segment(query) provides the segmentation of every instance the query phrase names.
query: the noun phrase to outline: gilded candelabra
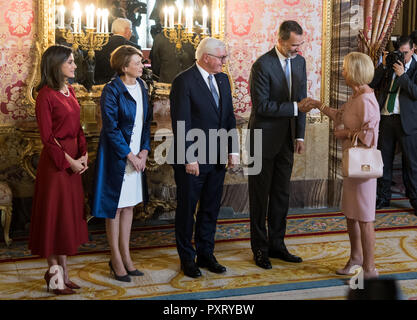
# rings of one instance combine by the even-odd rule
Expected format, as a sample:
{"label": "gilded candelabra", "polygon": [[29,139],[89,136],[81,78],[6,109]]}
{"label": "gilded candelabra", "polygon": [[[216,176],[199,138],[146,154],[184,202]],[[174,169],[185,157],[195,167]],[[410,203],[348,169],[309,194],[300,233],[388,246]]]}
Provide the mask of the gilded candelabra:
{"label": "gilded candelabra", "polygon": [[207,33],[203,33],[200,35],[196,34],[192,32],[188,32],[187,29],[182,26],[183,25],[178,24],[175,28],[165,28],[163,29],[164,35],[171,43],[175,43],[177,51],[181,50],[182,44],[183,43],[188,43],[192,44],[196,49],[201,40],[209,36]]}
{"label": "gilded candelabra", "polygon": [[[164,21],[163,34],[171,43],[175,43],[176,49],[180,51],[183,43],[189,43],[196,48],[202,39],[210,36],[207,25],[208,25],[208,9],[205,5],[201,8],[202,12],[202,22],[201,33],[194,31],[195,24],[193,8],[189,7],[184,8],[178,5],[177,12],[177,24],[175,24],[175,6],[164,7]],[[213,8],[214,14],[214,22],[212,25],[213,30],[212,35],[213,37],[220,38],[220,10],[218,6]],[[182,24],[182,18],[183,8],[185,14],[185,25]]]}
{"label": "gilded candelabra", "polygon": [[86,28],[84,33],[83,29],[77,32],[60,28],[59,30],[62,36],[67,42],[72,44],[73,50],[74,52],[79,48],[82,50],[88,51],[88,58],[87,62],[88,66],[88,80],[84,85],[88,92],[84,92],[80,86],[77,91],[77,96],[81,105],[81,120],[83,128],[87,133],[93,133],[98,132],[99,129],[97,124],[96,113],[96,103],[94,99],[96,95],[92,86],[94,83],[94,68],[95,60],[94,62],[95,50],[101,50],[103,46],[107,44],[109,40],[109,32],[96,32],[96,28]]}
{"label": "gilded candelabra", "polygon": [[83,29],[76,33],[71,30],[59,29],[63,38],[69,43],[73,44],[74,51],[79,48],[82,50],[88,51],[88,56],[89,60],[93,60],[95,55],[95,50],[101,50],[103,46],[107,44],[109,40],[109,33],[104,33],[96,32],[96,28],[86,28],[84,33]]}

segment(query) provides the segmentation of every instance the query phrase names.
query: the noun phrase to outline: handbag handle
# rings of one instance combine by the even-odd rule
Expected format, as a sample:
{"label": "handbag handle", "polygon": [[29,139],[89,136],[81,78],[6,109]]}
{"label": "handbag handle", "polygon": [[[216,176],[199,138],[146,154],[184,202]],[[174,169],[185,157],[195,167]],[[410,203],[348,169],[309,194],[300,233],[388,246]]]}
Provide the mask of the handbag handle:
{"label": "handbag handle", "polygon": [[358,142],[358,138],[359,132],[358,132],[354,133],[354,134],[351,139],[351,146],[353,147],[357,147]]}
{"label": "handbag handle", "polygon": [[[355,147],[354,148],[358,147],[358,140],[360,131],[357,132],[353,134],[355,135],[352,136],[351,143],[351,147]],[[372,148],[365,145],[364,145],[360,147],[368,148]]]}

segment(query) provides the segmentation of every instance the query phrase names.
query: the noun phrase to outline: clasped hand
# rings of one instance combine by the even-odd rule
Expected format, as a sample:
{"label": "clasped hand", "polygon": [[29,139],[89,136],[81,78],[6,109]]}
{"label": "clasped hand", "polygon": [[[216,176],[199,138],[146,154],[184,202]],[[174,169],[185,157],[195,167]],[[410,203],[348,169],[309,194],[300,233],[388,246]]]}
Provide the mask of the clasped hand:
{"label": "clasped hand", "polygon": [[83,156],[82,156],[78,159],[72,159],[72,161],[70,161],[71,169],[72,169],[74,173],[81,174],[85,172],[88,168],[88,153],[87,153]]}
{"label": "clasped hand", "polygon": [[315,100],[311,98],[307,97],[308,98],[305,98],[299,102],[298,103],[298,109],[302,112],[306,113],[315,108],[319,108],[322,106],[322,102]]}
{"label": "clasped hand", "polygon": [[127,158],[135,170],[135,171],[139,172],[143,172],[144,171],[146,167],[146,163],[148,152],[148,150],[142,150],[136,155],[134,155],[131,151],[128,155]]}

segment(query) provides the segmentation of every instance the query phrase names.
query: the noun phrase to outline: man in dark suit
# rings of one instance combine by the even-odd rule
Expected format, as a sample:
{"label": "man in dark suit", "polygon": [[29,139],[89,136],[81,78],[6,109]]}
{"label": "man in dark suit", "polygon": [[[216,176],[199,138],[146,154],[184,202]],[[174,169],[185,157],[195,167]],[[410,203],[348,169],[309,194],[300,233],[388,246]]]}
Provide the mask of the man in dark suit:
{"label": "man in dark suit", "polygon": [[171,43],[169,39],[165,37],[164,33],[159,33],[155,38],[150,54],[151,62],[152,72],[159,77],[157,81],[171,84],[176,75],[192,66],[195,61],[195,49],[193,45],[189,43],[183,43],[180,49],[177,49],[175,43]]}
{"label": "man in dark suit", "polygon": [[384,164],[383,177],[379,178],[377,184],[377,201],[376,205],[377,209],[390,206],[393,162],[397,143],[399,143],[402,153],[402,163],[403,179],[406,190],[406,195],[410,200],[412,207],[417,211],[417,62],[412,58],[413,54],[413,43],[409,36],[401,36],[398,41],[399,49],[404,55],[404,62],[398,61],[391,66],[387,64],[385,54],[383,59],[383,63],[376,68],[374,78],[370,86],[375,89],[377,98],[381,109],[381,117],[379,129],[378,149],[381,151]]}
{"label": "man in dark suit", "polygon": [[[231,167],[238,162],[239,149],[231,140],[236,141],[237,136],[235,130],[236,123],[232,103],[231,89],[227,75],[222,72],[222,67],[226,60],[227,56],[225,45],[222,41],[212,38],[205,38],[200,43],[196,52],[197,61],[193,66],[179,74],[173,81],[170,96],[170,105],[174,142],[170,151],[174,153],[174,176],[177,188],[177,204],[175,220],[175,231],[177,248],[181,262],[181,267],[185,275],[196,278],[202,275],[199,267],[206,268],[211,272],[222,273],[226,271],[225,267],[218,263],[213,253],[217,219],[220,207],[224,180],[226,163]],[[195,250],[191,242],[194,224],[194,214],[198,201],[199,203],[195,226]],[[226,140],[216,137],[216,131],[224,129],[231,134]],[[194,261],[197,254],[197,263]]]}
{"label": "man in dark suit", "polygon": [[413,48],[414,52],[413,54],[413,58],[417,63],[417,30],[413,30],[415,31],[411,32],[410,37],[413,42]]}
{"label": "man in dark suit", "polygon": [[[305,114],[298,109],[297,103],[307,96],[306,62],[304,58],[297,54],[299,48],[303,42],[303,31],[300,25],[294,21],[284,21],[279,28],[278,43],[274,48],[257,59],[251,68],[250,85],[252,108],[248,126],[252,137],[254,129],[262,129],[262,168],[260,173],[256,175],[249,175],[249,194],[250,210],[251,244],[255,262],[261,268],[268,269],[272,268],[269,257],[281,259],[290,262],[302,262],[301,258],[289,253],[284,242],[286,227],[286,221],[289,205],[289,195],[290,179],[292,171],[294,151],[301,154],[304,150]],[[266,218],[268,222],[268,231],[266,227]]]}
{"label": "man in dark suit", "polygon": [[96,62],[94,79],[96,84],[104,84],[111,80],[114,75],[115,75],[115,71],[111,69],[110,64],[110,56],[113,51],[117,48],[123,45],[130,45],[140,50],[140,46],[139,46],[128,40],[131,36],[132,32],[132,24],[130,20],[123,18],[118,18],[113,21],[111,29],[112,34],[109,39],[108,43],[99,51],[95,51],[95,56]]}

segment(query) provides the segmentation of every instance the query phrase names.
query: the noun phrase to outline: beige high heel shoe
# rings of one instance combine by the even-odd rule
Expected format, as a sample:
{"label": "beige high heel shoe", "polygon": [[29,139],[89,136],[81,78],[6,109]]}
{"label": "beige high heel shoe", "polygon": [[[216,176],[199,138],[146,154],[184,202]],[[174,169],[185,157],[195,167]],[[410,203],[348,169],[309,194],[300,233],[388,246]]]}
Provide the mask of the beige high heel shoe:
{"label": "beige high heel shoe", "polygon": [[367,272],[364,270],[363,271],[363,275],[364,279],[375,279],[379,277],[379,273],[375,267],[374,270]]}
{"label": "beige high heel shoe", "polygon": [[349,276],[355,275],[357,269],[362,267],[362,265],[360,264],[355,264],[350,262],[350,259],[347,264],[346,264],[344,268],[338,269],[334,272],[338,275],[351,275]]}

